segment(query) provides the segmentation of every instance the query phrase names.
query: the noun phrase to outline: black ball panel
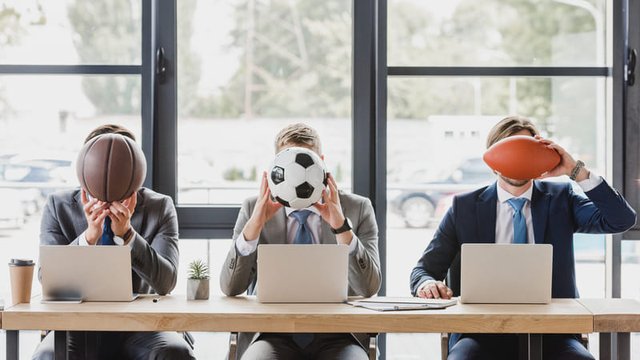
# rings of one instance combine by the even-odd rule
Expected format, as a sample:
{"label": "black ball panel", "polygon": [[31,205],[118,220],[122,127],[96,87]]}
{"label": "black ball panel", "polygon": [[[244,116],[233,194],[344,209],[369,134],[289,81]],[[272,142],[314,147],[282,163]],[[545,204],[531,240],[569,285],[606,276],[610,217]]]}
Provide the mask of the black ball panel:
{"label": "black ball panel", "polygon": [[276,195],[275,200],[281,204],[286,207],[290,207],[290,206],[289,202],[288,202],[277,196]]}
{"label": "black ball panel", "polygon": [[313,193],[314,189],[312,185],[305,181],[305,182],[301,184],[296,187],[296,194],[298,198],[305,199],[310,198]]}
{"label": "black ball panel", "polygon": [[314,161],[312,157],[308,154],[304,153],[300,153],[296,155],[295,162],[300,165],[305,169],[313,165],[314,165]]}
{"label": "black ball panel", "polygon": [[273,183],[277,185],[285,181],[285,172],[283,168],[278,166],[274,166],[271,172],[271,179]]}

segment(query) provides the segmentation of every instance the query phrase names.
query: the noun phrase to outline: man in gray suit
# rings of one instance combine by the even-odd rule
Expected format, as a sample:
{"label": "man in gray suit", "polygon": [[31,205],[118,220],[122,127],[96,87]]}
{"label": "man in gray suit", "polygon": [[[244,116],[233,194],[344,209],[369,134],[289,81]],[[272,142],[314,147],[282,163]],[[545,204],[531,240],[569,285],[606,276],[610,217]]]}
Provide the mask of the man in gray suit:
{"label": "man in gray suit", "polygon": [[[133,291],[141,294],[154,292],[161,295],[167,294],[175,287],[179,259],[177,214],[171,198],[148,189],[142,188],[121,202],[105,203],[89,197],[84,189],[64,191],[50,195],[43,212],[41,224],[40,245],[95,246],[108,240],[115,246],[129,246],[131,250],[131,262]],[[100,359],[195,359],[190,345],[180,334],[173,332],[97,332],[97,352]],[[70,333],[68,346],[70,359],[85,359],[82,337],[84,333]],[[36,349],[33,359],[53,359],[53,332],[50,332]],[[117,125],[104,125],[94,130],[87,138],[85,142],[101,134],[114,133],[129,137],[135,141],[135,136],[128,130]]]}
{"label": "man in gray suit", "polygon": [[[343,244],[349,246],[349,294],[370,297],[378,292],[381,281],[381,274],[378,247],[378,230],[373,209],[369,200],[360,196],[339,192],[334,178],[329,174],[327,189],[323,194],[323,200],[307,209],[297,210],[283,207],[280,203],[273,201],[267,184],[266,173],[263,174],[259,196],[248,199],[244,202],[238,216],[233,235],[234,241],[222,269],[220,280],[222,291],[230,297],[246,292],[250,294],[255,294],[257,257],[256,251],[259,244],[297,243],[296,237],[302,227],[311,234],[312,242],[316,244]],[[266,359],[367,359],[368,336],[360,334],[292,334],[242,333],[238,341],[238,354],[247,360]],[[276,138],[276,153],[288,147],[298,146],[310,149],[322,157],[319,136],[314,129],[304,124],[294,124],[283,129]]]}

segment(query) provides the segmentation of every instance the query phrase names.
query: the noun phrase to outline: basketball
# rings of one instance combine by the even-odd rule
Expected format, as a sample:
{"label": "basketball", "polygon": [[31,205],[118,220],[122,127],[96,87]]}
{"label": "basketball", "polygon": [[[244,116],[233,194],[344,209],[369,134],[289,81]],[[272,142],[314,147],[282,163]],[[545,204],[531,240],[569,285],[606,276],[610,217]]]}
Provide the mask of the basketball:
{"label": "basketball", "polygon": [[483,159],[488,166],[505,177],[517,180],[524,180],[535,179],[539,177],[544,173],[556,167],[561,162],[561,157],[555,150],[548,148],[542,143],[530,136],[522,135],[518,135],[508,137],[497,142],[490,147],[483,155]]}
{"label": "basketball", "polygon": [[141,187],[146,175],[146,160],[141,148],[134,140],[119,134],[103,134],[90,140],[83,146],[78,155],[76,167],[77,176],[80,184],[92,197],[105,202],[121,201],[129,197]]}

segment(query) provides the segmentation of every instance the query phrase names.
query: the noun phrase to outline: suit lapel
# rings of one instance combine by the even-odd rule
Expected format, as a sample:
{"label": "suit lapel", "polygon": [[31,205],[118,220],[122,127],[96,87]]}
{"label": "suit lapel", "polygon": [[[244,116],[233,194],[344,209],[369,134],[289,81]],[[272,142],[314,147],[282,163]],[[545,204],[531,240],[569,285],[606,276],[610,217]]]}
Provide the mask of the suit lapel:
{"label": "suit lapel", "polygon": [[284,208],[281,208],[272,218],[272,219],[265,224],[263,231],[262,241],[263,243],[280,244],[286,244],[287,242],[286,238],[287,234],[286,221],[286,213]]}
{"label": "suit lapel", "polygon": [[74,215],[73,216],[72,220],[74,228],[74,234],[68,234],[71,239],[72,240],[87,229],[88,225],[86,218],[84,214],[84,206],[82,202],[81,195],[81,190],[78,190],[73,197],[74,201],[73,208],[69,213]]}
{"label": "suit lapel", "polygon": [[533,222],[535,243],[539,244],[541,243],[545,243],[545,234],[548,216],[549,215],[550,195],[538,188],[538,182],[534,180],[531,204],[532,224]]}
{"label": "suit lapel", "polygon": [[331,229],[329,225],[325,221],[321,219],[321,225],[320,244],[337,244],[337,241],[335,236],[331,231]]}
{"label": "suit lapel", "polygon": [[[134,209],[134,213],[131,219],[131,225],[138,233],[144,232],[143,225],[149,223],[147,211],[144,210],[145,206],[144,195],[144,190],[142,191],[138,191],[137,195],[137,199],[136,208]],[[151,222],[156,222],[159,220],[155,219]]]}
{"label": "suit lapel", "polygon": [[495,243],[495,239],[497,196],[496,184],[495,182],[490,186],[480,195],[476,204],[477,232],[477,237],[476,242],[487,243]]}

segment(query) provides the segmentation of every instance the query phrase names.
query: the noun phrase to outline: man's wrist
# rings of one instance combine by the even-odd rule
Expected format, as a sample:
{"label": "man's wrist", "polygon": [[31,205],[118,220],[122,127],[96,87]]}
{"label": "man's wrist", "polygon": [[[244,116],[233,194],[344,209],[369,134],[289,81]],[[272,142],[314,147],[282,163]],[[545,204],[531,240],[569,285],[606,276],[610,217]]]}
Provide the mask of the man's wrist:
{"label": "man's wrist", "polygon": [[261,231],[262,227],[253,220],[249,220],[245,225],[242,232],[245,239],[257,239]]}
{"label": "man's wrist", "polygon": [[585,163],[580,160],[577,160],[574,166],[568,175],[571,180],[576,181],[581,181],[587,178],[588,178],[588,170],[585,169]]}
{"label": "man's wrist", "polygon": [[101,232],[96,231],[89,228],[85,232],[85,239],[89,245],[95,245],[98,241],[98,239],[102,236]]}

